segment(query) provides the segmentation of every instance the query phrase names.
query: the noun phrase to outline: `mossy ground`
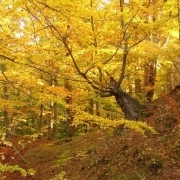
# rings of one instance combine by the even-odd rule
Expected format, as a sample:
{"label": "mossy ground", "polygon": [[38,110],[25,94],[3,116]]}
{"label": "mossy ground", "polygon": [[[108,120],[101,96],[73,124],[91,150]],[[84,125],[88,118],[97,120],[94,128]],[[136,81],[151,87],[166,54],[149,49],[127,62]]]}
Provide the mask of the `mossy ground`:
{"label": "mossy ground", "polygon": [[12,164],[17,164],[25,169],[32,168],[37,171],[34,176],[21,177],[19,173],[14,172],[13,174],[7,173],[6,178],[7,180],[14,179],[21,180],[25,179],[30,180],[48,180],[52,179],[83,180],[138,180],[142,179],[165,180],[180,180],[180,128],[176,128],[177,130],[172,133],[164,135],[152,135],[149,137],[145,137],[130,130],[126,130],[123,134],[119,135],[108,133],[108,131],[102,130],[75,137],[71,141],[58,144],[58,141],[49,143],[45,140],[38,140],[32,145],[21,151],[24,158],[31,162],[37,162],[34,164],[27,164],[10,148],[6,153],[6,160]]}
{"label": "mossy ground", "polygon": [[5,147],[1,148],[2,153],[4,151],[5,159],[3,163],[16,164],[26,169],[31,168],[37,171],[34,176],[23,177],[17,172],[4,174],[7,180],[72,180],[180,180],[180,132],[179,109],[179,92],[175,92],[167,96],[164,96],[149,106],[146,111],[146,116],[142,120],[153,126],[158,133],[157,134],[147,133],[145,137],[132,130],[126,129],[119,132],[106,129],[101,129],[68,139],[55,140],[51,142],[44,139],[38,139],[31,143],[26,144],[25,148],[21,149],[17,142],[18,142],[18,138],[12,139],[20,154],[27,160],[34,163],[30,164],[26,163],[11,147]]}

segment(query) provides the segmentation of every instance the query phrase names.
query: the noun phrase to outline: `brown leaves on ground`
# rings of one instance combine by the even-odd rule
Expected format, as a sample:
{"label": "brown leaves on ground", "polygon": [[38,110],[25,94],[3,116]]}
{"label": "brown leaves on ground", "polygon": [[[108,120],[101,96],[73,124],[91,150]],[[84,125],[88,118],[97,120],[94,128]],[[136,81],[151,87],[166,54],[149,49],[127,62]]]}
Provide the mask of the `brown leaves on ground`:
{"label": "brown leaves on ground", "polygon": [[180,180],[180,128],[179,121],[180,93],[179,89],[176,89],[168,95],[162,97],[157,100],[146,109],[144,121],[151,125],[157,130],[158,134],[155,135],[149,134],[145,137],[131,130],[123,129],[117,131],[101,130],[92,132],[69,139],[56,140],[52,142],[42,139],[38,139],[26,145],[22,150],[18,144],[19,139],[17,138],[13,139],[13,143],[19,151],[19,152],[30,164],[20,158],[19,154],[10,147],[2,147],[0,150],[4,152],[5,159],[3,163],[16,164],[26,169],[31,168],[37,171],[34,176],[23,177],[18,173],[14,172],[14,174],[6,173],[6,180],[56,180],[130,180],[138,180],[142,179],[146,180]]}

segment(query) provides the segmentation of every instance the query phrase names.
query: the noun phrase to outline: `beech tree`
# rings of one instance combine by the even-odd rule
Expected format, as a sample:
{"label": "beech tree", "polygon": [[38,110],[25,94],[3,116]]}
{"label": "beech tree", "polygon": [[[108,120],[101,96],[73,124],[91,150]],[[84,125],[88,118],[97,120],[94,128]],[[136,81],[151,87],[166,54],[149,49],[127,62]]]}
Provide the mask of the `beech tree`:
{"label": "beech tree", "polygon": [[[167,31],[163,29],[170,19],[169,12],[164,1],[153,2],[131,1],[96,1],[90,0],[79,3],[79,1],[54,2],[50,0],[48,1],[33,1],[33,8],[35,6],[44,23],[44,27],[48,28],[53,36],[63,45],[66,53],[66,61],[72,61],[76,72],[102,97],[114,96],[118,104],[122,110],[126,119],[138,119],[140,111],[142,107],[139,102],[128,93],[123,88],[128,78],[128,73],[132,74],[131,77],[137,74],[137,71],[134,72],[128,72],[127,66],[135,67],[140,69],[146,64],[150,64],[146,73],[145,71],[146,80],[149,80],[143,85],[147,86],[147,97],[151,102],[153,95],[153,90],[155,83],[155,74],[157,61],[157,57],[162,53],[160,49],[165,45],[161,42],[165,40],[166,44]],[[146,47],[147,54],[140,49]],[[37,11],[31,8],[31,12]],[[160,32],[164,36],[159,36]],[[154,52],[148,50],[152,48]],[[151,62],[155,56],[155,61]],[[134,53],[137,60],[133,57]],[[149,40],[153,38],[151,42]]]}

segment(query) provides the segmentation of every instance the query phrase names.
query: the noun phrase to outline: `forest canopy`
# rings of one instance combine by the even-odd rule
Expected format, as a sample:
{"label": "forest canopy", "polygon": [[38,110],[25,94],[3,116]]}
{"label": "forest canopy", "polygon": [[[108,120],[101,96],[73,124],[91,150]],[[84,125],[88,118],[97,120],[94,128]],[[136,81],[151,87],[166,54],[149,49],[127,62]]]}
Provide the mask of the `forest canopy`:
{"label": "forest canopy", "polygon": [[127,179],[176,179],[180,177],[179,165],[180,149],[180,119],[179,115],[180,101],[180,0],[174,0],[29,0],[0,0],[0,148],[0,179],[48,179],[52,180],[63,179]]}
{"label": "forest canopy", "polygon": [[[62,0],[58,1],[50,0],[1,0],[0,5],[1,10],[0,21],[0,43],[1,95],[1,128],[5,126],[7,135],[20,131],[20,133],[30,133],[31,131],[40,132],[45,130],[48,134],[49,140],[56,135],[59,124],[64,127],[63,123],[67,124],[65,132],[71,137],[75,132],[75,128],[79,125],[87,128],[91,124],[110,124],[116,120],[120,120],[119,124],[123,124],[127,120],[135,120],[139,119],[142,108],[164,93],[168,93],[179,84],[179,39],[180,29],[179,6],[178,1],[158,1],[154,0],[150,1],[143,1],[135,0],[123,1],[111,0],[107,1],[103,0],[98,1],[94,0]],[[133,125],[128,125],[134,127],[136,122],[132,121]],[[22,129],[23,126],[29,129]]]}

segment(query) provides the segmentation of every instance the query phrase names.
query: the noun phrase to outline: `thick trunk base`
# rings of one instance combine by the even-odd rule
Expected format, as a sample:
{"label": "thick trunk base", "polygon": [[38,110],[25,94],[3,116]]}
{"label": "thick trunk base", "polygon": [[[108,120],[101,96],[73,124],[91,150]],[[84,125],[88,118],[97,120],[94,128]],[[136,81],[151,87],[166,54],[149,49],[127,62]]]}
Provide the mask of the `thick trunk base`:
{"label": "thick trunk base", "polygon": [[124,114],[126,119],[131,120],[137,120],[140,114],[140,111],[143,107],[140,103],[129,94],[125,92],[121,89],[120,89],[115,93],[114,94],[115,98],[118,104],[122,110]]}

